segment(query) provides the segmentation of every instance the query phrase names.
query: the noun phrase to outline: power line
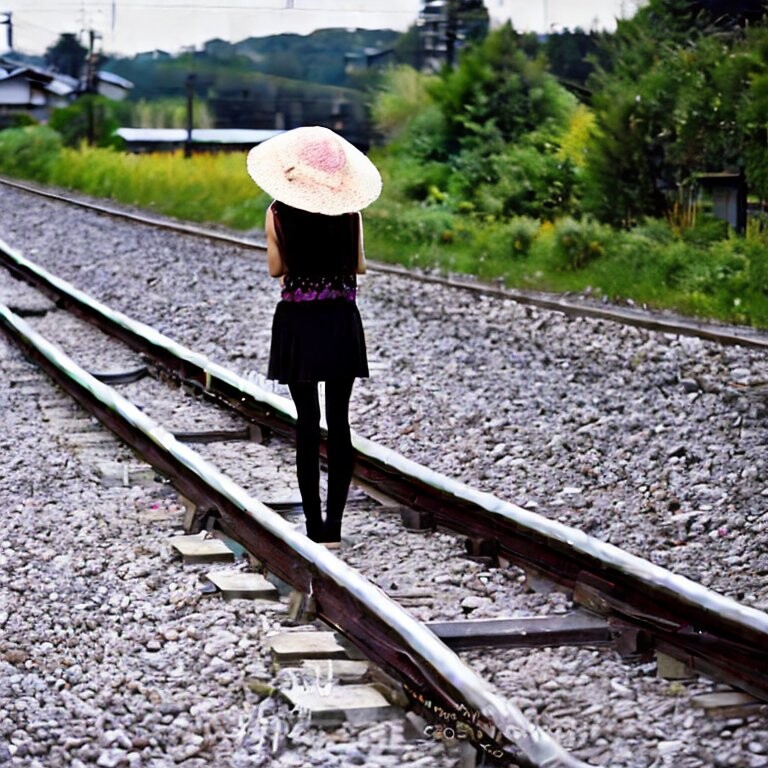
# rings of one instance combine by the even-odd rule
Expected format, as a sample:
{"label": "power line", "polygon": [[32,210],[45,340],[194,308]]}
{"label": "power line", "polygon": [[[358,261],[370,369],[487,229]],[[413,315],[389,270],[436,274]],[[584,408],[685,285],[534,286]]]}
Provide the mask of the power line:
{"label": "power line", "polygon": [[[148,8],[160,10],[178,10],[183,11],[212,10],[229,10],[253,13],[258,13],[290,10],[292,13],[313,12],[380,15],[385,14],[407,16],[415,16],[414,11],[400,10],[384,7],[378,9],[364,8],[331,8],[321,5],[297,7],[294,0],[280,0],[281,5],[261,6],[255,7],[229,3],[203,3],[199,4],[163,2],[122,2],[117,6],[117,10],[141,9]],[[48,7],[36,7],[33,13],[59,13],[64,10],[103,9],[107,4],[106,2],[64,2]]]}

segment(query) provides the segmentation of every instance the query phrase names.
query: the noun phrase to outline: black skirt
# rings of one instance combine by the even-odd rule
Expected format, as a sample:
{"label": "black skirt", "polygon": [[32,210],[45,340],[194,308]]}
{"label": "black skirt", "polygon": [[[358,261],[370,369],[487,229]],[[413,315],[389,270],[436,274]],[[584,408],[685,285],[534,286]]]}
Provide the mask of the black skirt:
{"label": "black skirt", "polygon": [[277,304],[273,319],[271,344],[267,378],[286,384],[302,381],[325,381],[369,376],[363,326],[356,303],[345,300],[281,302]]}

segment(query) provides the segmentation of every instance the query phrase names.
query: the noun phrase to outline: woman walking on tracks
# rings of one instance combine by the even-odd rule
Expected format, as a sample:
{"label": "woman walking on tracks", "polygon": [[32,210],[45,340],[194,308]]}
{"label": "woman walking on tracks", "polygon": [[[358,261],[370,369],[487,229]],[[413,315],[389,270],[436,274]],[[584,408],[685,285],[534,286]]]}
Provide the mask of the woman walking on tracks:
{"label": "woman walking on tracks", "polygon": [[[269,275],[281,279],[281,296],[273,320],[268,377],[288,385],[297,410],[296,441],[297,475],[309,538],[331,545],[340,542],[342,517],[351,480],[354,460],[348,416],[349,402],[355,378],[369,376],[364,333],[356,302],[356,275],[366,271],[360,211],[379,197],[382,183],[378,170],[358,149],[331,130],[315,126],[290,130],[253,148],[248,155],[247,170],[258,186],[274,198],[266,214],[267,251]],[[328,482],[325,519],[321,512],[319,459],[320,427],[319,382],[325,382]]]}

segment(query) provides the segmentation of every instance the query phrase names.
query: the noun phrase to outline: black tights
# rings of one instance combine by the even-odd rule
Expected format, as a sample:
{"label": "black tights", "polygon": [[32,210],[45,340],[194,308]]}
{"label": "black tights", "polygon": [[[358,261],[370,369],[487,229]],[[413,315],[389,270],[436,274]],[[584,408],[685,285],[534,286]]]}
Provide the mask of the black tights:
{"label": "black tights", "polygon": [[354,379],[325,382],[326,402],[325,412],[328,430],[327,447],[328,485],[325,523],[321,515],[319,454],[320,440],[320,409],[317,382],[299,382],[288,385],[297,410],[296,441],[296,459],[298,483],[307,524],[307,535],[315,541],[339,541],[342,518],[353,471],[354,455],[351,440],[348,411]]}

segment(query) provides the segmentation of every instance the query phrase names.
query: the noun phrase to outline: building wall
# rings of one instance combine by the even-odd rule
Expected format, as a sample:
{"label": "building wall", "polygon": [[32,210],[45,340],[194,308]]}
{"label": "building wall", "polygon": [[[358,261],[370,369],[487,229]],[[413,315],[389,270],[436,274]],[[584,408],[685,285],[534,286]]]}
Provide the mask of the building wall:
{"label": "building wall", "polygon": [[44,104],[45,100],[42,93],[36,94],[37,99],[33,98],[32,90],[28,81],[22,78],[12,78],[5,80],[0,80],[0,105],[6,105],[21,106],[31,104]]}

